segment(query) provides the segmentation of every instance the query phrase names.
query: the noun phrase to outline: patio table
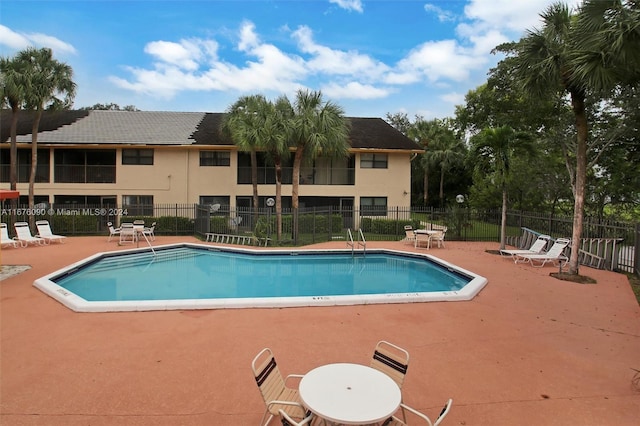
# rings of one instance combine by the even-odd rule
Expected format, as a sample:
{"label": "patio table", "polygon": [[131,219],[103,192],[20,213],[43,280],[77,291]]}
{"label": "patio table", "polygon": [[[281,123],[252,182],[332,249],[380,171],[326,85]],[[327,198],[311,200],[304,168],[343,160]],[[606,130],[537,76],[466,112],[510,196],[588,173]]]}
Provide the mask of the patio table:
{"label": "patio table", "polygon": [[401,400],[401,390],[389,376],[375,369],[363,365],[347,363],[337,363],[320,366],[312,370],[303,377],[299,385],[299,393],[303,404],[317,416],[334,423],[351,425],[360,424],[374,424],[388,419],[399,407]]}

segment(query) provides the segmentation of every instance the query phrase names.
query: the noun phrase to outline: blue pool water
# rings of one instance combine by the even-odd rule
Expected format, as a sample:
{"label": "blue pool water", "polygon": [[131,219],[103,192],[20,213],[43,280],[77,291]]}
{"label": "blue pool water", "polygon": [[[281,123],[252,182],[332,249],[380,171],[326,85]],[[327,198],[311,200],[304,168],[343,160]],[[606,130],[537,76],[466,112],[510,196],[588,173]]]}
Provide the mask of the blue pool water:
{"label": "blue pool water", "polygon": [[34,281],[34,286],[74,311],[89,312],[267,307],[318,306],[470,300],[486,285],[487,280],[483,277],[429,255],[380,249],[355,252],[348,250],[282,250],[270,251],[184,243],[157,247],[154,254],[149,248],[97,254]]}
{"label": "blue pool water", "polygon": [[368,254],[364,256],[354,256],[346,254],[248,254],[188,248],[159,251],[155,256],[150,252],[128,257],[119,256],[104,258],[63,277],[54,280],[58,285],[89,301],[242,298],[321,296],[397,293],[410,293],[459,290],[472,279],[445,268],[425,259],[386,254]]}

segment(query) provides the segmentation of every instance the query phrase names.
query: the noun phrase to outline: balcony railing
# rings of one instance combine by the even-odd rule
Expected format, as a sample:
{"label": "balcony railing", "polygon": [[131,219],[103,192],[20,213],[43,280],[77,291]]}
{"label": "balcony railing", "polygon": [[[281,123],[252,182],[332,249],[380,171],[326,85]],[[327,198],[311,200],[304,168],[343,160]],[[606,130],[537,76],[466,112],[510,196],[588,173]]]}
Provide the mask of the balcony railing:
{"label": "balcony railing", "polygon": [[[50,169],[49,164],[38,164],[36,170],[36,176],[35,183],[45,183],[49,182]],[[31,166],[27,164],[22,164],[17,166],[17,183],[28,183],[31,170]],[[10,182],[10,165],[4,164],[0,166],[0,181],[4,183]]]}
{"label": "balcony railing", "polygon": [[116,165],[56,165],[54,169],[55,174],[54,178],[56,183],[116,183]]}
{"label": "balcony railing", "polygon": [[[355,185],[355,168],[323,168],[321,169],[306,169],[301,173],[300,180],[301,185]],[[258,184],[275,184],[275,171],[273,167],[258,167]],[[238,167],[238,184],[252,184],[251,177],[251,167]],[[292,184],[293,169],[290,166],[282,169],[282,184]]]}

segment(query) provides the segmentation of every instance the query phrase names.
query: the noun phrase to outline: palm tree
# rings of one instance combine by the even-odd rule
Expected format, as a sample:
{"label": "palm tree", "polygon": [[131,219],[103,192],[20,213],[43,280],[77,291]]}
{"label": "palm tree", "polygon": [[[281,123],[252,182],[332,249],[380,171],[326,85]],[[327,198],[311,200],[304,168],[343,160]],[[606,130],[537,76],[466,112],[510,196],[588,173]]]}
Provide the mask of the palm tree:
{"label": "palm tree", "polygon": [[446,172],[451,169],[462,161],[464,157],[465,147],[464,142],[459,138],[455,134],[444,122],[438,121],[432,131],[432,138],[429,142],[428,148],[425,154],[426,161],[433,165],[440,168],[439,196],[441,207],[444,207],[444,185]]}
{"label": "palm tree", "polygon": [[11,126],[10,135],[11,139],[10,144],[10,190],[16,190],[17,186],[17,126],[19,113],[23,106],[25,95],[24,91],[26,86],[25,81],[26,75],[23,69],[23,65],[15,59],[0,58],[0,91],[1,100],[0,105],[8,104],[12,112]]}
{"label": "palm tree", "polygon": [[298,90],[293,107],[294,115],[291,121],[292,138],[295,150],[293,165],[292,200],[293,220],[293,240],[297,243],[298,227],[299,195],[300,171],[303,162],[311,162],[320,156],[331,157],[347,157],[349,148],[348,139],[350,126],[341,107],[329,101],[323,102],[321,91]]}
{"label": "palm tree", "polygon": [[261,144],[259,129],[260,111],[267,102],[263,95],[252,95],[241,97],[227,109],[222,122],[222,130],[226,135],[230,136],[235,145],[242,151],[250,153],[251,169],[251,178],[253,190],[253,198],[252,198],[254,221],[257,217],[259,200],[258,188],[257,151]]}
{"label": "palm tree", "polygon": [[[25,98],[26,109],[35,111],[35,115],[32,128],[31,167],[29,182],[29,207],[34,208],[34,189],[37,166],[37,143],[40,120],[44,109],[62,109],[69,108],[73,103],[73,99],[75,95],[76,85],[73,79],[73,70],[69,65],[55,60],[51,49],[45,48],[38,49],[28,48],[17,54],[16,60],[22,64],[26,79]],[[34,216],[30,216],[30,225],[35,220]]]}
{"label": "palm tree", "polygon": [[[529,133],[517,132],[509,126],[502,126],[497,128],[486,128],[472,138],[473,151],[477,154],[477,158],[484,159],[490,167],[495,171],[496,183],[500,188],[502,192],[502,209],[500,243],[500,250],[505,249],[506,239],[506,223],[508,196],[507,186],[511,177],[511,164],[512,160],[516,155],[525,154],[534,155],[534,151]],[[482,163],[478,162],[476,167],[482,167]]]}
{"label": "palm tree", "polygon": [[277,241],[281,240],[282,232],[282,168],[283,160],[289,157],[290,153],[289,144],[290,139],[289,122],[293,116],[293,110],[289,101],[284,95],[277,99],[275,103],[267,102],[260,109],[261,135],[262,146],[265,150],[268,157],[274,165],[276,182],[276,229]]}
{"label": "palm tree", "polygon": [[528,32],[518,43],[500,46],[498,50],[508,53],[515,53],[515,77],[529,93],[542,97],[552,92],[562,95],[569,94],[575,120],[576,138],[573,163],[567,158],[574,198],[574,209],[571,253],[568,273],[577,275],[579,267],[579,251],[583,226],[588,148],[588,122],[585,106],[587,94],[612,89],[617,85],[638,83],[640,55],[639,11],[636,2],[617,0],[586,0],[575,16],[564,3],[551,4],[541,15],[543,22],[542,29]]}
{"label": "palm tree", "polygon": [[434,137],[434,133],[433,129],[437,120],[426,121],[421,117],[417,117],[415,122],[407,128],[407,136],[417,142],[421,147],[425,148],[425,152],[422,156],[421,160],[419,163],[423,172],[423,205],[427,207],[428,199],[429,171],[433,163],[432,159],[428,150],[427,150],[429,143]]}

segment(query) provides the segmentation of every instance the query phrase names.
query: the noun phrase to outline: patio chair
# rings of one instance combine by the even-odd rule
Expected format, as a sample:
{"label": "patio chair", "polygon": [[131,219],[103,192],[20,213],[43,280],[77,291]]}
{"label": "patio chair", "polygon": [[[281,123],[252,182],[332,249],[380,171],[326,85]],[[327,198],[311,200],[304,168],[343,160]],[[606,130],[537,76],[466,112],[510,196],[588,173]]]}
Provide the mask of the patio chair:
{"label": "patio chair", "polygon": [[40,220],[36,221],[36,225],[38,232],[36,236],[43,239],[48,243],[56,241],[63,244],[66,240],[66,236],[59,235],[53,234],[49,222],[46,220]]}
{"label": "patio chair", "polygon": [[155,232],[156,222],[152,222],[152,225],[149,227],[144,227],[142,231],[142,234],[146,236],[150,241],[154,241],[155,239]]}
{"label": "patio chair", "polygon": [[137,231],[132,223],[122,223],[120,228],[119,239],[119,244],[134,243],[137,241]]}
{"label": "patio chair", "polygon": [[376,345],[370,364],[371,367],[384,373],[390,377],[398,386],[401,390],[405,379],[408,367],[409,359],[409,354],[406,350],[387,341],[381,340]]}
{"label": "patio chair", "polygon": [[306,417],[299,422],[294,420],[284,411],[280,408],[279,412],[282,422],[283,426],[298,426],[311,425],[314,419],[313,413],[309,413]]}
{"label": "patio chair", "polygon": [[430,234],[422,233],[415,233],[414,240],[414,248],[417,248],[423,245],[428,249],[430,248],[431,235]]}
{"label": "patio chair", "polygon": [[15,248],[18,248],[20,244],[21,245],[19,241],[16,240],[9,237],[7,224],[5,223],[0,223],[0,246],[2,247],[6,247],[11,246]]}
{"label": "patio chair", "polygon": [[554,264],[562,266],[562,262],[567,262],[568,258],[563,254],[565,249],[571,242],[571,240],[566,238],[558,238],[547,252],[542,254],[517,254],[516,256],[515,263],[528,262],[535,267],[543,267],[545,264],[550,262]]}
{"label": "patio chair", "polygon": [[107,224],[110,234],[108,238],[108,241],[111,241],[112,237],[117,236],[119,236],[121,231],[121,228],[115,228],[112,222],[107,222]]}
{"label": "patio chair", "polygon": [[414,244],[415,240],[415,234],[413,229],[411,225],[407,225],[405,226],[404,227],[405,233],[405,237],[403,240],[405,244]]}
{"label": "patio chair", "polygon": [[[413,408],[408,406],[405,404],[401,404],[401,409],[405,412],[411,413],[412,417],[417,417],[423,420],[427,425],[432,426],[438,426],[446,416],[450,410],[452,403],[452,399],[449,399],[446,403],[438,416],[433,423],[430,418],[424,414]],[[389,419],[382,424],[385,426],[408,426],[405,420],[401,420],[394,415]],[[411,423],[412,426],[418,423],[412,422]]]}
{"label": "patio chair", "polygon": [[286,383],[290,378],[296,378],[301,379],[303,375],[292,374],[284,378],[280,372],[272,351],[268,348],[264,348],[255,357],[252,362],[252,368],[256,382],[265,404],[266,408],[260,424],[261,426],[268,425],[274,416],[279,416],[281,410],[288,414],[291,418],[304,419],[308,415],[300,400],[298,390],[287,386]]}
{"label": "patio chair", "polygon": [[35,237],[32,235],[30,230],[28,222],[17,222],[13,225],[16,232],[16,236],[15,239],[20,241],[20,245],[27,246],[28,244],[37,245],[43,245],[47,242],[44,239]]}
{"label": "patio chair", "polygon": [[539,235],[534,243],[527,249],[504,249],[500,250],[500,254],[504,256],[509,256],[515,260],[517,259],[517,254],[542,254],[546,248],[547,244],[551,238],[549,235]]}
{"label": "patio chair", "polygon": [[444,240],[445,242],[446,228],[442,229],[444,230],[440,230],[430,235],[430,244],[431,246],[431,242],[437,242],[438,246],[438,248],[443,247],[445,247]]}

